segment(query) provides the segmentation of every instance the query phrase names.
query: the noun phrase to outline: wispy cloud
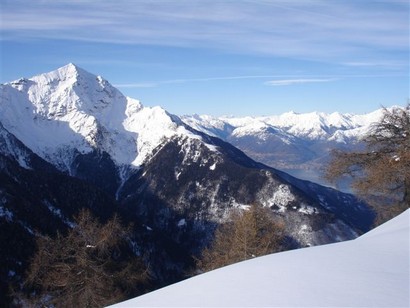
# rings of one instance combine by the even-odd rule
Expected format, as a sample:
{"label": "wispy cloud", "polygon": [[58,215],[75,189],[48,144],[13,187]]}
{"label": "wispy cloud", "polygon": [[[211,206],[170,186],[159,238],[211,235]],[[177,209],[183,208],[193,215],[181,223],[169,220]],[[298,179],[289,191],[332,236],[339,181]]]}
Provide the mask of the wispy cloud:
{"label": "wispy cloud", "polygon": [[260,79],[264,79],[277,78],[273,80],[263,81],[262,84],[270,86],[285,86],[303,84],[332,82],[345,79],[360,78],[364,78],[399,77],[405,77],[408,75],[392,73],[390,74],[352,74],[324,75],[321,76],[317,75],[250,75],[228,76],[211,77],[197,78],[175,79],[156,81],[139,82],[122,84],[120,83],[113,85],[119,88],[151,88],[169,84],[182,84],[194,82],[205,82],[220,81],[237,80]]}
{"label": "wispy cloud", "polygon": [[408,52],[408,2],[397,0],[374,1],[366,0],[327,1],[323,0],[287,1],[283,0],[267,1],[262,0],[256,1],[247,0],[237,1],[172,1],[166,0],[150,1],[146,0],[132,1],[125,0],[109,1],[29,1],[18,0],[5,2],[2,6],[0,32],[2,39],[47,38],[115,43],[208,48],[240,52],[292,57],[317,60],[346,62],[351,61],[357,62],[382,59],[389,52]]}
{"label": "wispy cloud", "polygon": [[314,83],[329,82],[337,80],[335,79],[284,79],[280,80],[273,80],[265,82],[265,85],[274,86],[287,86],[291,85],[300,84]]}
{"label": "wispy cloud", "polygon": [[409,65],[408,61],[398,61],[396,60],[386,61],[380,60],[382,61],[365,62],[367,61],[351,62],[346,62],[342,64],[348,66],[352,67],[373,68],[395,69],[397,69],[405,67]]}
{"label": "wispy cloud", "polygon": [[175,79],[165,80],[153,82],[131,83],[123,84],[115,84],[116,87],[121,88],[140,88],[155,87],[166,84],[178,84],[194,82],[204,82],[217,81],[232,80],[255,79],[262,79],[278,77],[277,75],[242,75],[240,76],[231,76],[211,77],[197,78],[179,79]]}

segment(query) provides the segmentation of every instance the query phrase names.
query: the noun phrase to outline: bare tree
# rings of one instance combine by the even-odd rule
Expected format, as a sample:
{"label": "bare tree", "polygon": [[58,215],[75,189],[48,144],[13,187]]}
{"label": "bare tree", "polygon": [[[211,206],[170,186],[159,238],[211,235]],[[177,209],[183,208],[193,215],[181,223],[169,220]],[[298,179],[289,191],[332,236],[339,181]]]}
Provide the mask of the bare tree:
{"label": "bare tree", "polygon": [[207,271],[248,259],[272,253],[280,250],[284,235],[284,224],[274,221],[270,209],[261,207],[253,204],[248,210],[238,211],[234,211],[230,218],[229,222],[223,224],[216,230],[214,240],[210,247],[204,249],[202,253],[201,258],[197,260],[197,266],[202,271]]}
{"label": "bare tree", "polygon": [[364,140],[366,147],[364,151],[360,152],[353,152],[333,151],[331,161],[327,167],[325,174],[325,178],[330,181],[334,182],[344,176],[349,176],[353,178],[352,187],[357,194],[374,206],[378,213],[381,221],[389,218],[408,208],[410,203],[410,104],[403,108],[384,109],[384,113],[380,121],[374,124],[369,134]]}
{"label": "bare tree", "polygon": [[122,226],[119,218],[115,216],[105,224],[101,224],[88,210],[82,210],[75,220],[75,226],[65,235],[58,234],[56,238],[42,237],[37,239],[38,249],[32,260],[25,283],[28,288],[35,291],[34,295],[24,302],[34,306],[76,307],[100,307],[126,299],[129,291],[134,290],[146,280],[147,272],[142,262],[131,253],[124,255],[123,245],[126,245],[125,240],[130,230]]}

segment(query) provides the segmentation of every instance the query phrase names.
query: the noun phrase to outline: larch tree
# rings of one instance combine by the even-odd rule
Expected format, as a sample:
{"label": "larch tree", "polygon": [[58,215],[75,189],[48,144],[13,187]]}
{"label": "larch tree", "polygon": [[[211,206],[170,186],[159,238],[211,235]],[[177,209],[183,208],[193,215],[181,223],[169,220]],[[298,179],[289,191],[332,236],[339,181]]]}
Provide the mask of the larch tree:
{"label": "larch tree", "polygon": [[332,154],[332,158],[325,171],[325,178],[331,182],[335,182],[342,177],[347,176],[353,178],[352,187],[354,191],[376,209],[379,217],[379,223],[396,215],[409,207],[410,201],[410,103],[404,108],[397,107],[390,109],[384,108],[383,115],[379,121],[374,124],[368,135],[364,140],[365,144],[365,149],[360,152],[347,152],[335,150]]}
{"label": "larch tree", "polygon": [[101,307],[124,300],[131,295],[135,296],[139,286],[143,286],[147,278],[147,271],[142,261],[130,251],[124,254],[126,242],[130,229],[123,227],[118,217],[115,216],[105,224],[101,224],[88,210],[82,210],[75,219],[75,226],[65,235],[58,234],[55,238],[44,236],[37,239],[38,249],[32,260],[25,283],[26,289],[31,290],[31,295],[21,300],[23,304],[38,307],[48,306],[63,307]]}
{"label": "larch tree", "polygon": [[228,222],[221,225],[216,230],[213,241],[210,246],[203,250],[201,256],[197,261],[197,266],[200,271],[208,271],[231,264],[252,258],[276,252],[281,250],[284,237],[284,227],[283,223],[274,220],[270,209],[261,207],[253,204],[248,210],[237,210],[233,212]]}

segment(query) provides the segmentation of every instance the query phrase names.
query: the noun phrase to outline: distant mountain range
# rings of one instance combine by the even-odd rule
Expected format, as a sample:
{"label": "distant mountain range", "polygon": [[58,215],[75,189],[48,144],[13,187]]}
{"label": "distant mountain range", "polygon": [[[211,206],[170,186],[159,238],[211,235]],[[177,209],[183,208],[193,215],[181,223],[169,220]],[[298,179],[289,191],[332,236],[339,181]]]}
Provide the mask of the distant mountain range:
{"label": "distant mountain range", "polygon": [[[241,119],[211,119],[207,117],[177,117],[158,107],[144,107],[139,101],[126,97],[103,78],[89,73],[73,64],[69,64],[54,71],[27,79],[23,78],[0,86],[0,196],[1,272],[2,294],[11,280],[19,280],[34,249],[35,235],[54,233],[71,227],[73,215],[81,208],[89,208],[102,219],[110,217],[114,211],[119,212],[125,221],[133,222],[135,227],[135,252],[144,256],[147,263],[153,264],[153,277],[159,286],[181,279],[192,263],[192,259],[211,239],[215,227],[226,220],[231,210],[255,204],[271,208],[274,216],[285,222],[288,249],[352,239],[371,228],[374,214],[367,206],[352,195],[297,178],[252,159],[230,143],[241,142],[249,138],[248,149],[255,147],[254,152],[261,151],[253,142],[259,140],[270,147],[272,157],[284,154],[288,146],[298,148],[288,156],[295,161],[300,152],[295,129],[275,126],[273,120]],[[314,131],[297,129],[307,136],[322,138],[326,132],[326,127]],[[283,145],[277,154],[274,143]],[[297,115],[287,114],[296,121]],[[335,126],[333,135],[337,135]]]}
{"label": "distant mountain range", "polygon": [[228,142],[242,150],[250,157],[267,165],[290,173],[295,176],[327,184],[321,177],[321,171],[323,167],[329,160],[330,150],[335,149],[354,150],[363,147],[362,139],[369,133],[373,124],[379,120],[383,113],[383,108],[370,113],[361,115],[335,113],[329,114],[317,112],[302,114],[291,112],[276,116],[250,117],[214,117],[207,115],[188,115],[180,117],[184,122],[194,128],[209,135],[218,137]]}

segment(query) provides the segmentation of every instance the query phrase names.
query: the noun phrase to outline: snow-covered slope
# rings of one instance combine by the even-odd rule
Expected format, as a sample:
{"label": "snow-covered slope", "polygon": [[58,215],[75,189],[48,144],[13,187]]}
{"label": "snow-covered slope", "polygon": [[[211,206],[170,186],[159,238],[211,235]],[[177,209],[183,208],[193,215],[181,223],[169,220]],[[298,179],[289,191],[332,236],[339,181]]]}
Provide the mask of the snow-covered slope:
{"label": "snow-covered slope", "polygon": [[337,307],[410,307],[409,239],[410,209],[399,216],[355,240],[346,242],[279,253],[243,262],[201,275],[131,300],[114,305],[114,307]]}
{"label": "snow-covered slope", "polygon": [[189,134],[178,118],[171,115],[159,107],[149,108],[145,107],[138,101],[125,96],[100,76],[95,76],[71,63],[54,71],[36,76],[29,79],[21,79],[1,86],[0,122],[20,140],[41,157],[53,163],[63,170],[68,168],[74,156],[73,149],[83,154],[88,153],[97,148],[108,153],[117,165],[131,165],[138,167],[162,140],[171,136]]}

